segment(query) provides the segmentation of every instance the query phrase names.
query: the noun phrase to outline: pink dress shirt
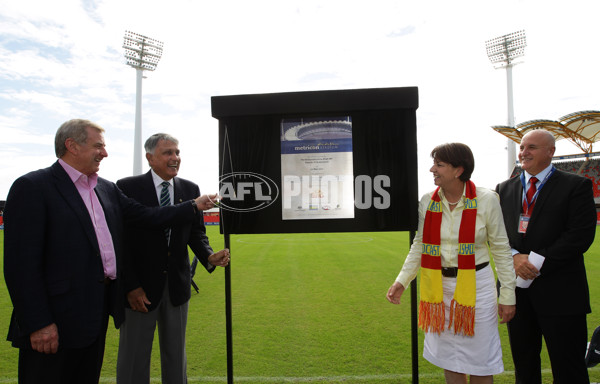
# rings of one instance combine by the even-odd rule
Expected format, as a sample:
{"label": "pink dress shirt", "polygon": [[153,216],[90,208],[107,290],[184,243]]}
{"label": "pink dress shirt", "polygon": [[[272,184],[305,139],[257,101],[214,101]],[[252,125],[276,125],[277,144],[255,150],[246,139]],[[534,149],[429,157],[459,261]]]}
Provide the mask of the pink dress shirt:
{"label": "pink dress shirt", "polygon": [[71,179],[76,187],[89,213],[97,238],[104,270],[104,275],[112,280],[116,279],[116,259],[112,237],[105,218],[104,212],[94,189],[97,184],[98,175],[95,173],[89,177],[76,170],[61,159],[58,160]]}

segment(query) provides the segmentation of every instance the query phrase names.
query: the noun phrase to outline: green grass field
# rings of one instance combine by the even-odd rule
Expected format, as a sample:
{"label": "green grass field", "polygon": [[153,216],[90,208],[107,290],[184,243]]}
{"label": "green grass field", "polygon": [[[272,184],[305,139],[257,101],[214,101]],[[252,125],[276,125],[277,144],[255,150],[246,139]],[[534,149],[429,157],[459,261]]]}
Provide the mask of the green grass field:
{"label": "green grass field", "polygon": [[[400,306],[390,305],[385,298],[385,293],[399,271],[409,247],[409,236],[407,232],[385,233],[288,234],[272,235],[231,235],[232,264],[233,352],[235,382],[256,383],[316,382],[321,383],[411,383],[410,296],[407,291]],[[201,290],[199,294],[193,292],[190,304],[187,342],[189,383],[227,382],[224,270],[220,268],[211,275],[198,268],[195,280]],[[588,317],[589,335],[600,323],[600,283],[594,278],[600,274],[600,235],[597,230],[596,242],[585,256],[591,292],[593,313]],[[4,341],[0,346],[0,383],[17,383],[17,351]],[[102,378],[102,383],[115,383],[118,330],[109,328]],[[422,332],[419,332],[419,370],[421,383],[444,383],[442,371],[422,358]],[[505,326],[500,325],[506,373],[495,377],[495,383],[514,383],[513,369]],[[0,335],[6,335],[12,307],[5,285],[0,283]],[[223,239],[216,227],[208,227],[208,233],[214,250],[223,248]],[[153,382],[160,382],[160,366],[157,352],[153,356],[152,372]],[[548,357],[543,355],[544,383],[552,382]],[[589,369],[592,382],[600,382],[600,367]],[[3,231],[0,231],[0,247],[3,251]]]}

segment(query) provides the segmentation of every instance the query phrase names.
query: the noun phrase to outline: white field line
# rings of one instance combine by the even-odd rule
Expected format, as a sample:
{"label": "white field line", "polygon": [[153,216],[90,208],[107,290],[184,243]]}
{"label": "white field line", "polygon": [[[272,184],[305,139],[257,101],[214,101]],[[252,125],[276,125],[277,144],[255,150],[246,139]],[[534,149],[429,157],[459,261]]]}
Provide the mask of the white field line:
{"label": "white field line", "polygon": [[[234,382],[273,383],[309,383],[330,382],[334,381],[341,382],[368,382],[374,380],[388,380],[411,379],[413,374],[390,374],[388,375],[359,375],[323,376],[301,377],[264,377],[258,376],[254,377],[234,376]],[[188,378],[188,383],[227,383],[227,377],[209,377],[197,376]],[[443,372],[437,373],[423,373],[419,374],[419,378],[443,378]],[[0,377],[0,384],[10,384],[18,382],[17,378]],[[116,377],[105,377],[100,379],[100,383],[116,383]],[[494,376],[514,376],[514,371],[505,371],[504,373]],[[161,383],[161,377],[154,377],[150,379],[152,383]],[[551,369],[543,369],[542,373],[550,373]],[[598,370],[599,368],[594,367],[589,370]]]}

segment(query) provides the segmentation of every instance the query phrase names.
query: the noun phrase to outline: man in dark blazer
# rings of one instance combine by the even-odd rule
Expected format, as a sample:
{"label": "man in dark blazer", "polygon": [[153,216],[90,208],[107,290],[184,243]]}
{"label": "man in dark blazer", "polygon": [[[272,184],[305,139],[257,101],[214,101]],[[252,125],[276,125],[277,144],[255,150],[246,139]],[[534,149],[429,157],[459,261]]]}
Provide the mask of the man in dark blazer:
{"label": "man in dark blazer", "polygon": [[[516,288],[517,306],[515,317],[508,324],[509,337],[515,369],[516,383],[541,384],[541,367],[540,356],[543,336],[551,362],[554,383],[576,384],[589,382],[585,360],[587,337],[586,315],[591,312],[588,286],[584,261],[584,254],[593,242],[596,229],[596,213],[591,180],[555,169],[551,162],[555,149],[554,137],[546,130],[535,130],[528,133],[522,138],[519,154],[523,174],[499,184],[496,189],[500,197],[504,220],[513,254],[516,275],[525,280],[534,279],[528,288]],[[531,251],[545,257],[542,267],[538,270],[528,259]],[[529,190],[532,176],[535,187],[527,199],[525,191]]]}
{"label": "man in dark blazer", "polygon": [[[185,337],[189,299],[191,295],[191,275],[188,245],[208,272],[212,272],[216,266],[227,266],[230,252],[226,249],[214,253],[207,238],[203,219],[200,214],[195,221],[173,226],[166,233],[162,228],[150,229],[127,225],[126,249],[124,261],[123,278],[127,299],[126,320],[121,328],[117,368],[117,384],[149,383],[152,345],[156,328],[158,324],[162,382],[173,384],[187,384]],[[176,177],[181,161],[177,139],[167,134],[161,133],[150,136],[145,143],[146,157],[151,168],[147,174],[120,179],[117,184],[126,195],[147,206],[159,206],[161,200],[166,204],[182,202],[200,194],[199,187],[190,181]],[[162,194],[164,187],[168,193]]]}
{"label": "man in dark blazer", "polygon": [[124,221],[147,226],[167,226],[195,220],[199,215],[198,208],[207,209],[213,206],[207,196],[183,202],[177,206],[162,208],[148,208],[127,197],[112,183],[97,176],[100,163],[107,155],[101,127],[87,120],[76,119],[65,122],[58,130],[55,139],[55,151],[59,160],[50,167],[29,173],[17,179],[10,189],[5,206],[4,269],[5,279],[14,308],[7,338],[19,351],[19,383],[98,383],[101,369],[109,314],[113,316],[116,328],[120,326],[124,317],[123,291],[120,282]]}

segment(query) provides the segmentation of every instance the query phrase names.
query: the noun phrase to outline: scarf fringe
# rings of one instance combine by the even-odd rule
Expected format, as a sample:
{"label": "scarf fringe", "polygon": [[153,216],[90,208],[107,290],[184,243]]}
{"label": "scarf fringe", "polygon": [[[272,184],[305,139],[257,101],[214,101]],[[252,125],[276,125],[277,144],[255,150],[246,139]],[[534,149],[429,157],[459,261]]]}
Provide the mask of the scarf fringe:
{"label": "scarf fringe", "polygon": [[461,333],[467,336],[474,336],[475,307],[465,306],[460,304],[453,299],[450,306],[450,315],[449,328],[454,327],[454,333],[459,334]]}
{"label": "scarf fringe", "polygon": [[419,311],[418,324],[419,328],[426,332],[432,332],[440,334],[444,330],[445,318],[444,303],[431,303],[423,301],[420,301],[419,307]]}

